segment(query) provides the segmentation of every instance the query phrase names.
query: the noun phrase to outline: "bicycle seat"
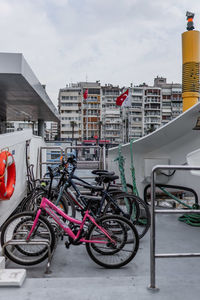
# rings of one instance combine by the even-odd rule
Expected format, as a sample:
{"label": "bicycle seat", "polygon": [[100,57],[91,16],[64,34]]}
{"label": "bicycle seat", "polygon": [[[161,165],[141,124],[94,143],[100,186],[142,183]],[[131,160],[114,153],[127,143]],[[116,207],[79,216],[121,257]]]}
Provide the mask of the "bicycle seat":
{"label": "bicycle seat", "polygon": [[98,175],[98,172],[103,172],[103,175],[105,173],[109,173],[107,172],[109,171],[100,169],[96,169],[94,170],[90,173],[97,175]]}
{"label": "bicycle seat", "polygon": [[105,174],[103,178],[103,182],[106,183],[108,183],[116,180],[119,179],[119,176],[115,175],[107,175]]}
{"label": "bicycle seat", "polygon": [[115,173],[114,172],[110,172],[104,173],[99,171],[96,175],[97,175],[99,176],[94,178],[96,179],[94,179],[97,183],[101,183],[103,178],[104,178],[104,175],[108,176],[109,175],[114,175]]}

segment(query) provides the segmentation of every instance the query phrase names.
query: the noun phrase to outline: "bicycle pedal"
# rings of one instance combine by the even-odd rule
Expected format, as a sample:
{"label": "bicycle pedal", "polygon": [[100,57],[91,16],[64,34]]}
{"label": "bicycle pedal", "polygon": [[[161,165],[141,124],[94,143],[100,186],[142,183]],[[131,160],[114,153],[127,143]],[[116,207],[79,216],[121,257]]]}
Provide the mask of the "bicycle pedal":
{"label": "bicycle pedal", "polygon": [[67,242],[65,242],[65,246],[68,250],[70,246],[70,242],[65,241]]}

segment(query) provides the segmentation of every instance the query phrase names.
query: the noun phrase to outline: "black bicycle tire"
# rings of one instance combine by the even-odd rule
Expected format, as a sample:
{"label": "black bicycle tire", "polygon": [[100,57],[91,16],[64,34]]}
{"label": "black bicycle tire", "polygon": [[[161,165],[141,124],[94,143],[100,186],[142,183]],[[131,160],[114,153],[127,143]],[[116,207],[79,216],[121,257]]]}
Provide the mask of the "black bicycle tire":
{"label": "black bicycle tire", "polygon": [[68,196],[69,195],[65,192],[67,191],[64,191],[62,197],[63,195],[63,197],[66,201],[68,204],[69,202],[68,207],[69,205],[70,204],[72,212],[70,216],[74,218],[75,218],[76,214],[76,209],[75,204],[72,198]]}
{"label": "black bicycle tire", "polygon": [[[4,236],[7,228],[10,224],[12,222],[16,219],[20,217],[25,217],[29,218],[31,217],[33,221],[35,217],[36,216],[34,212],[22,212],[15,215],[10,218],[3,224],[1,234],[1,246],[3,247],[5,243],[5,241]],[[17,259],[13,256],[11,254],[5,247],[4,250],[4,252],[7,258],[8,258],[12,261],[20,265],[22,265],[29,266],[38,264],[45,260],[48,256],[48,251],[41,257],[40,258],[30,262],[21,261]],[[52,253],[56,243],[56,239],[54,230],[52,226],[48,220],[42,216],[40,216],[39,219],[40,220],[46,225],[50,233],[51,237],[51,242],[50,247]],[[36,255],[37,257],[37,252]]]}
{"label": "black bicycle tire", "polygon": [[[117,215],[116,217],[115,215],[109,216],[108,215],[100,218],[96,221],[102,223],[103,220],[115,219],[119,220],[128,224],[132,230],[133,234],[134,232],[135,242],[135,247],[130,257],[126,260],[122,262],[115,265],[109,265],[102,262],[97,259],[93,254],[90,248],[91,247],[91,243],[86,243],[86,249],[88,254],[93,261],[99,265],[103,267],[112,269],[119,268],[129,263],[135,256],[138,250],[139,246],[139,239],[137,231],[133,224],[125,218]],[[87,236],[88,241],[90,238],[90,236],[93,230],[96,226],[97,225],[93,224],[89,227],[88,231]]]}
{"label": "black bicycle tire", "polygon": [[[121,250],[125,244],[127,240],[127,235],[125,231],[125,228],[124,227],[122,228],[123,232],[125,232],[125,238],[123,242],[120,247],[120,249],[116,249],[111,252],[106,253],[97,247],[96,246],[95,244],[91,243],[91,247],[97,252],[103,255],[111,255],[115,254]],[[99,223],[98,221],[98,225],[102,225]],[[119,233],[119,232],[120,231],[116,232]],[[112,235],[111,237],[113,237]],[[121,234],[121,231],[120,232]]]}
{"label": "black bicycle tire", "polygon": [[[145,213],[146,224],[143,224],[143,229],[141,233],[139,231],[138,234],[140,239],[143,238],[148,231],[150,227],[151,223],[151,216],[150,212],[149,207],[145,202],[145,201],[140,198],[140,197],[133,195],[130,196],[133,197],[134,201],[135,202],[139,203],[139,207],[141,205]],[[140,218],[140,214],[138,219],[138,217],[137,216],[136,221],[133,221],[133,223],[136,227],[137,230],[137,224],[139,227]],[[141,208],[140,211],[141,213]]]}
{"label": "black bicycle tire", "polygon": [[[30,211],[30,202],[36,201],[35,200],[36,198],[40,196],[44,196],[44,197],[46,196],[47,197],[46,193],[44,191],[40,190],[38,190],[38,192],[32,195],[34,196],[30,198],[27,197],[27,201],[25,203],[25,200],[22,207],[21,205],[21,211]],[[68,214],[68,204],[66,199],[63,195],[62,197],[59,202],[60,202],[60,203],[63,207],[64,212],[67,214]],[[54,201],[51,202],[54,203]],[[35,208],[38,209],[38,208],[39,207]]]}
{"label": "black bicycle tire", "polygon": [[[119,198],[119,201],[123,195],[126,199],[127,198],[128,203],[130,210],[131,211],[127,214],[125,211],[124,214],[130,219],[131,216],[133,211],[133,203],[131,199],[130,201],[130,195],[126,193],[121,191],[122,192],[114,193],[116,194],[112,196],[112,200],[113,198],[114,202],[117,202]],[[107,203],[103,211],[103,214],[107,214],[108,210],[108,208],[109,208],[111,204],[112,206],[112,201],[110,201],[108,197],[107,199],[106,197]],[[139,217],[139,213],[137,209],[136,211],[136,216],[138,215]],[[117,214],[115,210],[114,214]],[[137,204],[136,205],[137,207]]]}

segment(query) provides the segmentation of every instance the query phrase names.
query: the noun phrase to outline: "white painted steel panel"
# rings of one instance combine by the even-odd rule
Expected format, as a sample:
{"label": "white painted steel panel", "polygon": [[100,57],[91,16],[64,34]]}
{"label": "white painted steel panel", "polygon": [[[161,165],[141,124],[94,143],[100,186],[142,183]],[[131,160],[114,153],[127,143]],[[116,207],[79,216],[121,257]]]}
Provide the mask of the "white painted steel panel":
{"label": "white painted steel panel", "polygon": [[[196,150],[191,152],[187,154],[186,158],[187,160],[188,165],[193,166],[200,166],[200,149],[198,149]],[[193,175],[200,176],[200,171],[191,171],[192,176]]]}
{"label": "white painted steel panel", "polygon": [[[146,185],[144,167],[144,158],[167,157],[170,159],[170,163],[174,165],[185,164],[187,154],[200,148],[200,130],[193,130],[196,124],[197,118],[199,115],[200,107],[200,103],[198,103],[176,118],[152,133],[133,142],[133,155],[136,177],[137,186],[141,197],[143,197],[143,192]],[[199,178],[197,176],[193,176],[190,172],[182,171],[176,171],[174,175],[168,178],[168,184],[175,184],[193,188],[197,193],[200,192]],[[127,182],[132,183],[132,179],[130,167],[131,166],[130,149],[130,144],[126,144],[122,146],[122,153],[125,158],[125,169]],[[108,168],[119,174],[118,163],[114,161],[118,155],[118,148],[116,147],[108,150]],[[166,183],[166,178],[159,176],[159,180],[156,182],[161,182]]]}

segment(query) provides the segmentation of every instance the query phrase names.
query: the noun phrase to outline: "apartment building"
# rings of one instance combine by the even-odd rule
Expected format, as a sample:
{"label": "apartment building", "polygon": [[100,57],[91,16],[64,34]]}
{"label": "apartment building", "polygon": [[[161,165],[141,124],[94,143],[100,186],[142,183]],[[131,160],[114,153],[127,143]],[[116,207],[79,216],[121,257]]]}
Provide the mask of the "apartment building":
{"label": "apartment building", "polygon": [[[95,82],[85,82],[73,83],[68,85],[64,88],[60,89],[58,98],[58,102],[59,112],[61,116],[60,129],[60,140],[73,140],[78,141],[87,140],[99,135],[101,124],[101,87],[99,81]],[[83,99],[83,95],[86,89],[88,90],[88,95],[87,99]]]}
{"label": "apartment building", "polygon": [[167,82],[166,78],[160,77],[157,76],[154,80],[154,85],[155,87],[159,87],[161,88],[162,96],[162,120],[161,125],[163,125],[167,123],[171,120],[178,116],[178,115],[182,113],[182,85],[177,83],[167,83]]}
{"label": "apartment building", "polygon": [[[116,98],[128,88],[116,86],[109,84],[101,85],[99,81],[93,82],[81,82],[74,84],[67,85],[65,89],[60,89],[59,94],[59,111],[61,115],[60,132],[60,139],[68,141],[74,140],[85,141],[95,138],[109,141],[112,145],[121,143],[125,143],[133,139],[137,139],[157,129],[182,113],[182,96],[181,98],[182,89],[181,84],[167,83],[166,78],[158,77],[154,79],[154,86],[149,86],[144,83],[138,86],[129,86],[129,92],[131,96],[131,107],[123,108],[116,106]],[[89,90],[87,99],[82,98],[85,90]]]}
{"label": "apartment building", "polygon": [[57,122],[50,122],[46,128],[46,132],[45,136],[47,137],[45,137],[46,141],[54,141],[59,139],[59,127]]}
{"label": "apartment building", "polygon": [[145,135],[155,130],[161,126],[162,114],[162,99],[161,88],[153,87],[145,87],[144,94],[144,135]]}
{"label": "apartment building", "polygon": [[138,87],[132,87],[129,89],[131,96],[131,106],[128,110],[128,132],[129,140],[132,139],[137,139],[143,136],[144,134],[144,89],[144,85],[142,85]]}
{"label": "apartment building", "polygon": [[80,85],[78,84],[69,84],[64,88],[60,89],[58,99],[58,109],[61,117],[60,126],[60,140],[77,140],[75,141],[81,140],[82,136],[82,115],[81,111],[82,107],[82,89]]}
{"label": "apartment building", "polygon": [[82,133],[81,135],[83,140],[87,140],[95,137],[100,138],[101,136],[101,85],[99,81],[95,81],[97,82],[80,82],[79,85],[81,89],[82,96],[87,89],[88,93],[87,99],[83,98],[82,103],[81,109],[82,121]]}
{"label": "apartment building", "polygon": [[122,143],[122,128],[123,124],[122,119],[122,110],[121,108],[116,106],[116,98],[120,95],[121,91],[121,90],[118,86],[114,86],[111,84],[105,84],[107,85],[101,87],[102,99],[102,139],[109,141],[110,144],[117,144]]}

